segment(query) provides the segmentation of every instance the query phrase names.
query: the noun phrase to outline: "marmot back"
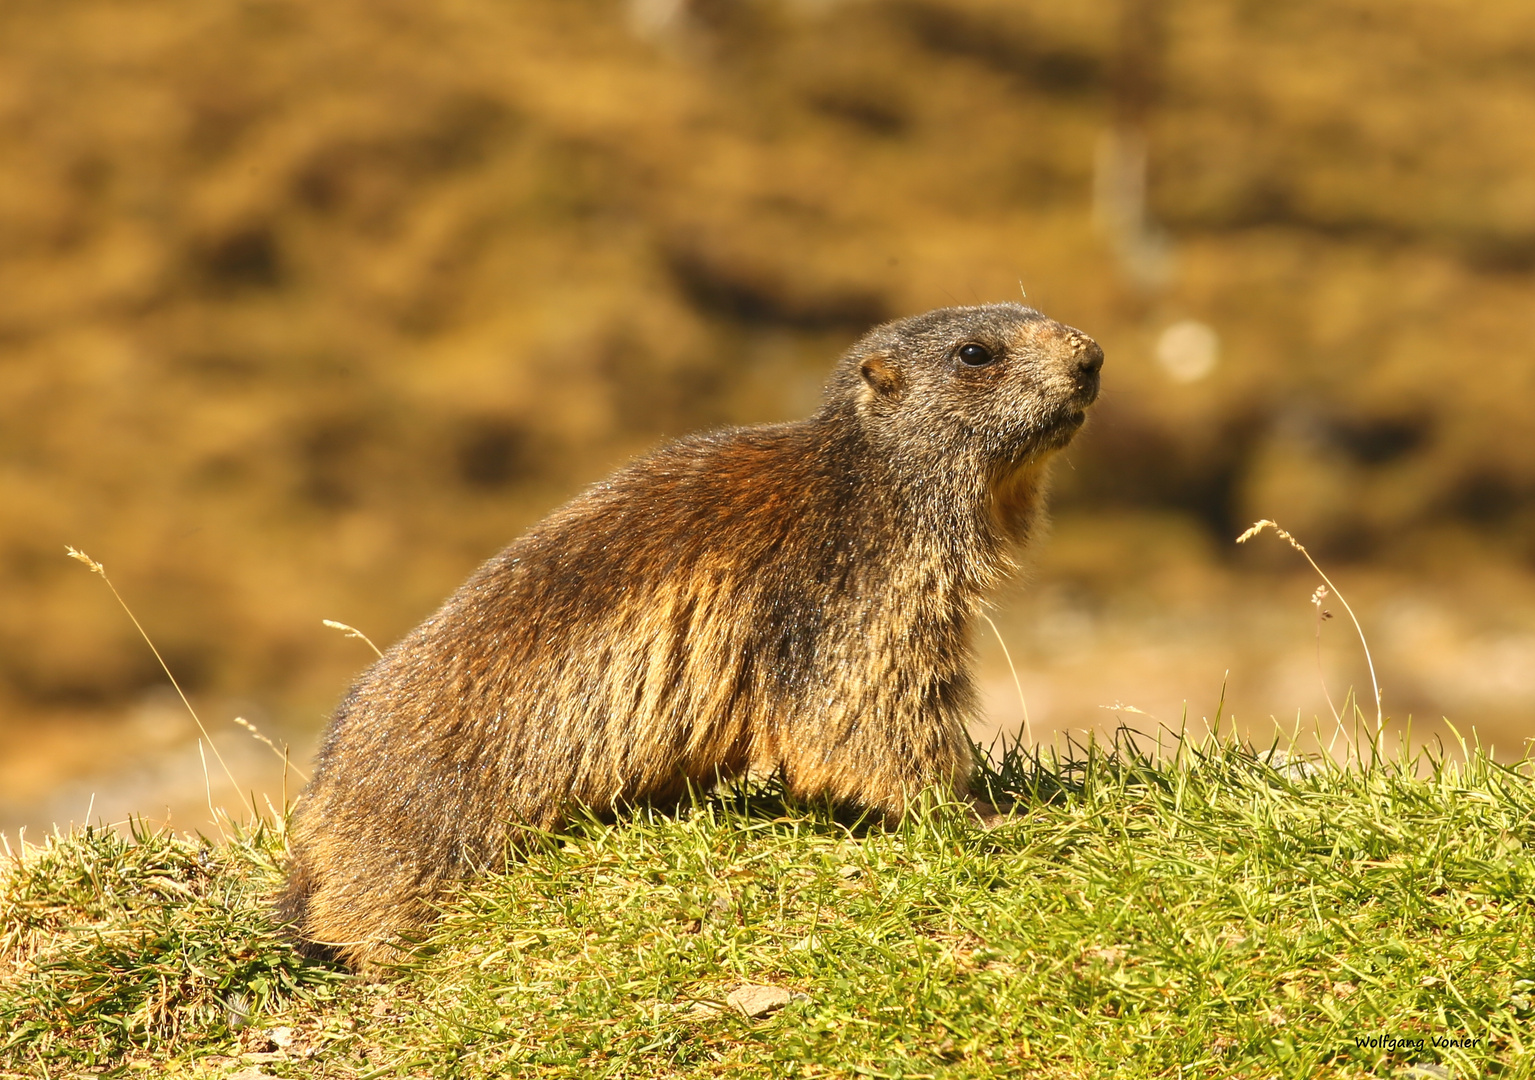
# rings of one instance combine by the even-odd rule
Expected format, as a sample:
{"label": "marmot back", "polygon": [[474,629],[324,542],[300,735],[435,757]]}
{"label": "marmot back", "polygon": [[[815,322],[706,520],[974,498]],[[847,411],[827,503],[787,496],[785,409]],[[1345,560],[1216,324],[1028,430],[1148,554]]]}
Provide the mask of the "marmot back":
{"label": "marmot back", "polygon": [[925,787],[966,795],[973,763],[966,729],[976,702],[968,667],[970,623],[986,593],[1011,567],[1010,548],[1028,539],[1042,509],[1047,459],[1075,434],[1097,392],[1102,350],[1088,337],[1017,304],[942,309],[875,328],[837,364],[818,414],[797,423],[735,429],[683,439],[642,458],[572,500],[480,568],[444,605],[363,673],[335,713],[291,825],[292,864],[278,910],[300,936],[362,966],[389,959],[397,933],[426,924],[434,901],[457,880],[503,865],[518,825],[555,830],[577,805],[600,809],[673,798],[747,771],[780,772],[790,790],[897,817]]}

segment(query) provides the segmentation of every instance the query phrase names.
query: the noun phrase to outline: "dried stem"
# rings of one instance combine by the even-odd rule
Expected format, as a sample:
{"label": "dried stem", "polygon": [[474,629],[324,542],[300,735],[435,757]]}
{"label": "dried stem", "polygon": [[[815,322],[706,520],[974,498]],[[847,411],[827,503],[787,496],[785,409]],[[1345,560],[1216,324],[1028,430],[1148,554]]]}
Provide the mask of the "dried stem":
{"label": "dried stem", "polygon": [[1376,675],[1372,657],[1362,628],[1353,610],[1346,600],[1305,548],[1295,537],[1271,520],[1264,519],[1257,522],[1237,538],[1236,543],[1244,543],[1268,528],[1272,529],[1302,555],[1318,574],[1326,586],[1345,608],[1356,629],[1364,651],[1369,669],[1377,709],[1376,726],[1377,737],[1381,734],[1383,727],[1383,714],[1380,689]]}
{"label": "dried stem", "polygon": [[254,738],[265,744],[284,762],[285,768],[290,768],[306,782],[310,779],[304,772],[291,764],[286,748],[280,749],[252,723],[244,718],[238,716],[234,718],[234,723],[245,728]]}
{"label": "dried stem", "polygon": [[1322,601],[1328,594],[1327,585],[1317,587],[1312,596],[1312,600],[1317,612],[1315,639],[1315,655],[1318,677],[1331,712],[1340,731],[1342,727],[1341,715],[1332,700],[1327,685],[1321,654],[1321,632],[1323,622],[1332,617],[1331,613],[1322,607]]}
{"label": "dried stem", "polygon": [[67,545],[66,550],[69,556],[83,563],[94,573],[101,577],[141,635],[192,717],[237,794],[241,791],[240,786],[222,757],[203,723],[153,642],[111,581],[102,565],[81,551]]}
{"label": "dried stem", "polygon": [[346,636],[362,640],[373,650],[378,657],[382,658],[383,654],[367,635],[347,624],[335,620],[325,619],[321,622],[327,627],[343,631]]}
{"label": "dried stem", "polygon": [[991,618],[982,611],[980,616],[986,621],[993,631],[1003,651],[1014,681],[1023,714],[1024,724],[1024,731],[1028,746],[1032,748],[1034,743],[1030,718],[1024,694],[1019,676],[1005,641],[998,628]]}

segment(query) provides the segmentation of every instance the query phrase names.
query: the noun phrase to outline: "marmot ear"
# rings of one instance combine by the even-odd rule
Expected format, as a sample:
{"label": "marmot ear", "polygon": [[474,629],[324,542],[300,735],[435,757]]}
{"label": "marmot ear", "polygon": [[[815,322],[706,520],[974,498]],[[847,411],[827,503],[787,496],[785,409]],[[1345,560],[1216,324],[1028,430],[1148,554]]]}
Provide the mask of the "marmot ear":
{"label": "marmot ear", "polygon": [[860,372],[866,384],[882,395],[891,395],[896,393],[902,388],[903,380],[900,371],[892,362],[890,357],[884,354],[877,353],[865,358],[860,364]]}

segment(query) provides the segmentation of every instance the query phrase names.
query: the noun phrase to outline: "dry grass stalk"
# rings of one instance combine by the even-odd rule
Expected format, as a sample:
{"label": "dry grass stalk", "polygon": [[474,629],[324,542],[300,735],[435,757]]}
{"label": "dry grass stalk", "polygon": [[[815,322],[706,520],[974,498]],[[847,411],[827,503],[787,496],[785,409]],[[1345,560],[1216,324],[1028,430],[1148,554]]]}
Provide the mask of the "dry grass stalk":
{"label": "dry grass stalk", "polygon": [[[1270,528],[1302,555],[1322,579],[1326,588],[1335,596],[1349,614],[1361,642],[1369,669],[1377,712],[1375,730],[1377,741],[1383,729],[1383,714],[1380,689],[1368,644],[1358,619],[1350,605],[1301,543],[1295,537],[1272,520],[1261,519],[1235,539],[1237,543],[1243,543]],[[1324,593],[1313,593],[1312,602],[1317,605],[1320,619],[1327,616],[1319,606]],[[1335,708],[1334,713],[1341,727],[1341,718]],[[1329,695],[1328,700],[1331,709],[1332,703]]]}
{"label": "dry grass stalk", "polygon": [[347,624],[335,620],[325,619],[321,622],[327,627],[343,631],[346,636],[362,640],[371,648],[378,657],[382,658],[382,652],[371,640],[366,634]]}
{"label": "dry grass stalk", "polygon": [[[84,564],[104,581],[148,646],[191,716],[237,794],[241,791],[240,785],[225,762],[200,718],[152,640],[107,575],[102,564],[71,546],[65,546],[68,556]],[[209,797],[211,810],[211,790]]]}
{"label": "dry grass stalk", "polygon": [[235,716],[234,723],[244,728],[255,738],[269,747],[284,763],[285,772],[289,768],[307,783],[309,779],[308,775],[290,762],[287,746],[279,748],[263,733],[252,723],[243,717]]}
{"label": "dry grass stalk", "polygon": [[1023,690],[1021,686],[1021,681],[1005,641],[994,621],[982,611],[981,616],[991,628],[1001,647],[1013,678],[1023,713],[1024,729],[1024,734],[1027,746],[1034,747],[1034,741],[1029,713]]}

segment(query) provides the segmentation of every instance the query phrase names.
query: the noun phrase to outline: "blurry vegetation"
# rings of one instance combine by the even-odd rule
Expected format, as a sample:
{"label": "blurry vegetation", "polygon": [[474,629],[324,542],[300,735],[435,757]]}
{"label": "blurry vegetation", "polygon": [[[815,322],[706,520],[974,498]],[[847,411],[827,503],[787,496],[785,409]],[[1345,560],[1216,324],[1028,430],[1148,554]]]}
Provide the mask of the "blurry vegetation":
{"label": "blurry vegetation", "polygon": [[[9,0],[0,11],[0,650],[0,694],[19,711],[113,705],[157,679],[152,659],[62,546],[75,543],[105,561],[191,689],[323,703],[366,656],[317,624],[337,617],[388,640],[422,617],[468,569],[573,490],[666,434],[805,414],[831,359],[873,321],[941,304],[1028,298],[1106,345],[1106,392],[1093,428],[1061,472],[1058,514],[1173,514],[1183,535],[1226,542],[1255,517],[1275,516],[1326,556],[1419,565],[1441,542],[1514,563],[1535,561],[1535,363],[1535,7],[1501,0],[1166,0],[1148,138],[1148,215],[1172,240],[1172,273],[1156,291],[1132,284],[1091,222],[1095,150],[1112,117],[1121,0],[699,0],[676,6],[614,0],[467,0],[444,6],[386,0]],[[1203,381],[1174,383],[1153,359],[1161,331],[1188,318],[1216,329],[1221,360]]]}

